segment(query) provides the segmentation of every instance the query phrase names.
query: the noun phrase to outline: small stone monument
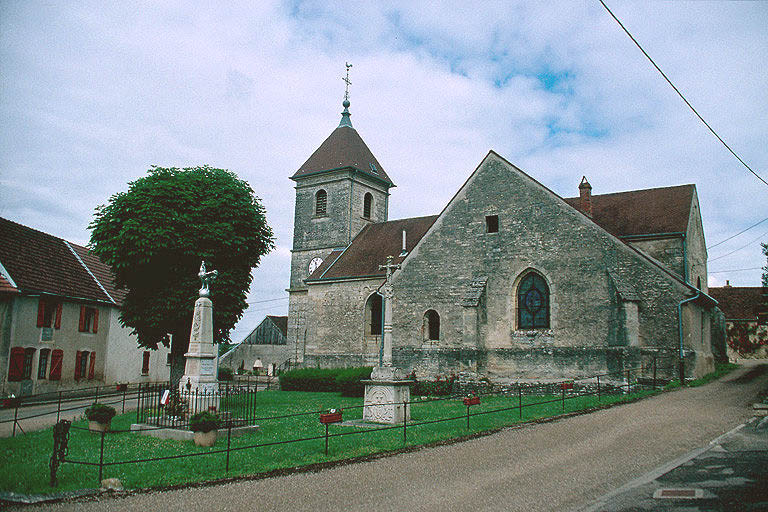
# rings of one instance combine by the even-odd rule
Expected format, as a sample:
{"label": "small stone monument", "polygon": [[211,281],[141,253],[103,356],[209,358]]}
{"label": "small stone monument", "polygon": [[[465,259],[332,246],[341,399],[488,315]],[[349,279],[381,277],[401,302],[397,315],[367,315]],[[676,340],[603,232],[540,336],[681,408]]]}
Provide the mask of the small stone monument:
{"label": "small stone monument", "polygon": [[219,386],[217,376],[218,357],[216,348],[213,343],[213,307],[210,298],[209,284],[219,275],[217,271],[207,271],[203,260],[199,274],[202,284],[198,298],[195,303],[189,346],[186,356],[185,372],[179,384],[181,396],[189,395],[189,409],[191,414],[199,412],[205,407],[214,406],[218,407],[218,394]]}
{"label": "small stone monument", "polygon": [[368,422],[388,424],[395,424],[410,420],[410,385],[412,381],[406,378],[405,371],[392,366],[392,300],[394,293],[391,282],[393,271],[400,268],[400,264],[392,264],[393,257],[388,255],[386,265],[382,265],[378,268],[386,271],[386,281],[382,289],[384,300],[384,313],[383,336],[378,365],[373,371],[370,380],[362,381],[365,385],[363,420]]}

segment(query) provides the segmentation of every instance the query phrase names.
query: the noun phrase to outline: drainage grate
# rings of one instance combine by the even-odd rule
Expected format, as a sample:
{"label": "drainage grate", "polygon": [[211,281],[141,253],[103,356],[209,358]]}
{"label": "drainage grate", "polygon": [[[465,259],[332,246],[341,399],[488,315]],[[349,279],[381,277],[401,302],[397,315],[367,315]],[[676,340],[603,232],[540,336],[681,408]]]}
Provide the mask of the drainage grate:
{"label": "drainage grate", "polygon": [[659,489],[654,492],[653,498],[658,499],[698,499],[703,497],[704,493],[702,489],[672,488],[666,488],[662,489]]}

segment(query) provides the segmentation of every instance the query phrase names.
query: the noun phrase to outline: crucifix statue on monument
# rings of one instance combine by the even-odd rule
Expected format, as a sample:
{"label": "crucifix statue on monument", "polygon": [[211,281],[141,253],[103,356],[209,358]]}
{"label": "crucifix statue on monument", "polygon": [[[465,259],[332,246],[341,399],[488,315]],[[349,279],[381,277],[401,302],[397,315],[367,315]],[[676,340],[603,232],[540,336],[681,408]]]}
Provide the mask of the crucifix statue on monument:
{"label": "crucifix statue on monument", "polygon": [[392,263],[394,258],[391,255],[387,257],[386,264],[378,266],[380,270],[386,270],[386,280],[382,288],[384,303],[384,311],[383,334],[379,357],[379,366],[392,366],[392,299],[394,295],[394,291],[392,285],[392,276],[395,270],[401,269],[401,265]]}

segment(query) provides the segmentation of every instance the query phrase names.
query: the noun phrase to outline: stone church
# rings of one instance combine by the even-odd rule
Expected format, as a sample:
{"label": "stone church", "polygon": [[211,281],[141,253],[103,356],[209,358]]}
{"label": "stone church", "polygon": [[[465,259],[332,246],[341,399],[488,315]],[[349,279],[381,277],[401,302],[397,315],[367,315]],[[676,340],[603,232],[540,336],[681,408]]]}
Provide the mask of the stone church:
{"label": "stone church", "polygon": [[581,377],[659,362],[659,368],[676,366],[682,353],[688,376],[698,376],[713,370],[710,324],[717,304],[707,293],[707,255],[695,184],[595,195],[585,177],[578,186],[579,197],[563,198],[491,150],[438,215],[388,221],[390,190],[395,185],[350,122],[349,101],[345,100],[340,124],[292,176],[296,191],[287,345],[298,365],[327,367],[370,365],[377,363],[383,330],[381,289],[388,255],[402,266],[393,275],[393,364],[426,379],[458,373],[500,382],[525,379],[540,380]]}

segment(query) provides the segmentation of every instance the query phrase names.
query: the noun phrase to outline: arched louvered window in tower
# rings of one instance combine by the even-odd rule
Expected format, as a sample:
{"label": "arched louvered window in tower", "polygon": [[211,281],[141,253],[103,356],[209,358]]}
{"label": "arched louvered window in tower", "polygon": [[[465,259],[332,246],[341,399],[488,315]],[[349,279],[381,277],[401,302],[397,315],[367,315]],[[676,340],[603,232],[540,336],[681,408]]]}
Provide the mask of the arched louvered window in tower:
{"label": "arched louvered window in tower", "polygon": [[327,216],[327,192],[321,188],[315,195],[315,216]]}
{"label": "arched louvered window in tower", "polygon": [[369,219],[371,218],[372,207],[373,197],[371,193],[366,193],[364,197],[363,212],[363,217]]}

